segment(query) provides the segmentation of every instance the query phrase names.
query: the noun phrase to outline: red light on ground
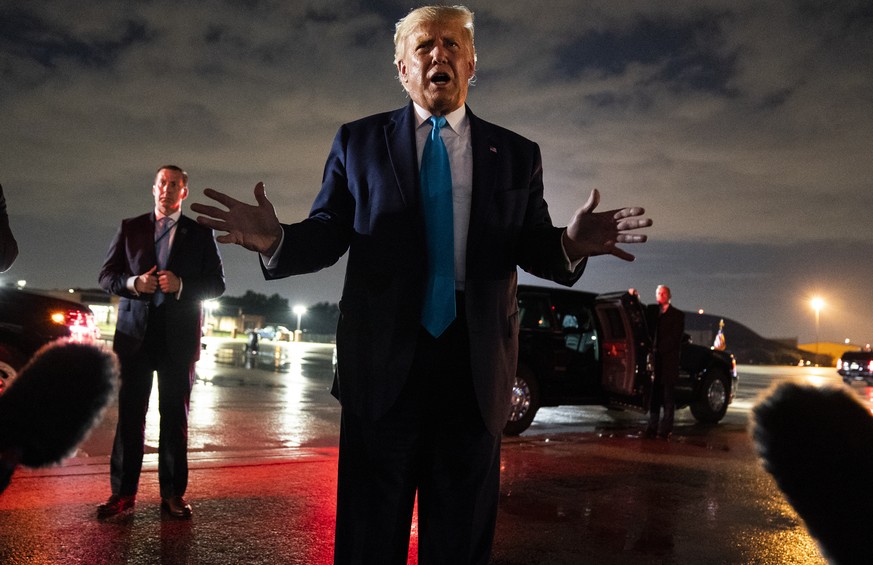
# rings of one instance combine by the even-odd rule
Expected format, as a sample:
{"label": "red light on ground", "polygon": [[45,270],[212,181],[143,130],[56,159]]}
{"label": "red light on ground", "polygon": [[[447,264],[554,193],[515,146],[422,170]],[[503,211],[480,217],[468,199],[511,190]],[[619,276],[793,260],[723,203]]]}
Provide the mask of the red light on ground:
{"label": "red light on ground", "polygon": [[[873,386],[865,386],[864,389],[864,398],[868,405],[873,405]],[[868,406],[869,411],[873,414],[873,406]]]}

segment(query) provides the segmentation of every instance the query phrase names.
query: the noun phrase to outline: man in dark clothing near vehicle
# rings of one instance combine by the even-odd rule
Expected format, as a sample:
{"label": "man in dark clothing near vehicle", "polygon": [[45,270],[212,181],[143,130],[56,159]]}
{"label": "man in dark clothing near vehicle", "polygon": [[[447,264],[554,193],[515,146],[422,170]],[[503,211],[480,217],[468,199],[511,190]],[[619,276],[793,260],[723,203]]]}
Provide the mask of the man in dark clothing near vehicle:
{"label": "man in dark clothing near vehicle", "polygon": [[[664,285],[659,285],[656,290],[657,308],[650,308],[647,312],[648,327],[652,335],[654,359],[654,378],[648,425],[645,432],[645,437],[659,437],[667,440],[672,435],[675,407],[675,388],[678,378],[682,337],[684,333],[684,313],[671,305],[671,289]],[[663,405],[663,417],[660,413]]]}

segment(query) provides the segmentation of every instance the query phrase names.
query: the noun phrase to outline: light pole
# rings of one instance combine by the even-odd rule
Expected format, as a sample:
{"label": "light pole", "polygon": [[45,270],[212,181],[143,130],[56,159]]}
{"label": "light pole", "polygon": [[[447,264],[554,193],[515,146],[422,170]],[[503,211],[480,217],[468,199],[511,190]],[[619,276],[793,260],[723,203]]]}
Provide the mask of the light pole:
{"label": "light pole", "polygon": [[815,324],[816,346],[816,357],[819,353],[819,332],[820,316],[820,312],[824,306],[824,302],[822,298],[816,296],[811,299],[810,303],[815,313]]}
{"label": "light pole", "polygon": [[297,326],[295,334],[295,341],[301,341],[301,320],[303,315],[307,312],[307,308],[302,305],[296,305],[293,307],[293,311],[297,316]]}
{"label": "light pole", "polygon": [[205,322],[206,320],[206,334],[211,336],[215,328],[214,312],[220,307],[219,300],[214,299],[202,301],[202,305],[206,313]]}

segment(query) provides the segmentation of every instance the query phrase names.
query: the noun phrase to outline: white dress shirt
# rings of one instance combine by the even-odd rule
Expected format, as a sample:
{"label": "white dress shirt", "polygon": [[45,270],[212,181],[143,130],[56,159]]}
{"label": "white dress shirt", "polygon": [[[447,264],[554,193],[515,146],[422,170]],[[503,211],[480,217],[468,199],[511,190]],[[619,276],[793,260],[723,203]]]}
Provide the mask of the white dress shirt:
{"label": "white dress shirt", "polygon": [[[170,232],[167,237],[169,238],[168,248],[171,252],[177,226],[182,213],[181,214],[181,209],[176,212],[168,216],[173,222],[170,228]],[[128,278],[126,284],[127,289],[136,296],[140,294],[135,287],[135,282],[139,275],[135,275]],[[161,219],[166,216],[156,208],[154,212],[155,214],[155,225]],[[177,299],[180,297],[182,290],[182,281],[180,277],[180,286],[179,291],[174,295]]]}
{"label": "white dress shirt", "polygon": [[[446,147],[451,169],[453,209],[454,249],[454,257],[456,288],[460,290],[464,289],[465,273],[466,245],[471,211],[473,166],[472,159],[472,149],[469,120],[466,114],[466,108],[463,104],[460,108],[446,115],[446,125],[440,131],[441,137]],[[416,130],[416,142],[419,167],[426,141],[432,130],[429,120],[431,114],[418,105],[414,104],[417,125]]]}

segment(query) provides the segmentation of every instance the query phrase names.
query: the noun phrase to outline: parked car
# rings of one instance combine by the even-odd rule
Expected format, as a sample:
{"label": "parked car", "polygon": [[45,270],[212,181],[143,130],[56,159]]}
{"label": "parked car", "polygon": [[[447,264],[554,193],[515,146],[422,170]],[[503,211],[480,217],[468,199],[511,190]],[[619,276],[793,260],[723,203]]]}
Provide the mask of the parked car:
{"label": "parked car", "polygon": [[284,326],[278,326],[268,325],[263,328],[259,328],[255,330],[260,339],[264,339],[278,341],[290,341],[293,332]]}
{"label": "parked car", "polygon": [[846,383],[850,383],[857,380],[863,380],[868,384],[873,385],[873,351],[868,350],[866,351],[850,351],[843,354],[840,359],[837,366],[837,371],[843,378]]}
{"label": "parked car", "polygon": [[[620,292],[600,295],[574,290],[520,285],[518,291],[520,330],[518,364],[512,399],[512,413],[503,433],[517,436],[529,427],[540,407],[564,405],[597,405],[648,412],[652,381],[651,342],[646,325],[645,308],[634,293]],[[736,361],[730,353],[690,343],[687,336],[681,352],[680,375],[676,390],[677,409],[687,406],[698,421],[712,423],[720,422],[734,397],[737,385]]]}
{"label": "parked car", "polygon": [[19,371],[40,347],[58,338],[69,338],[76,341],[89,343],[98,341],[100,333],[91,310],[83,304],[16,288],[0,288],[0,395],[14,379]]}

